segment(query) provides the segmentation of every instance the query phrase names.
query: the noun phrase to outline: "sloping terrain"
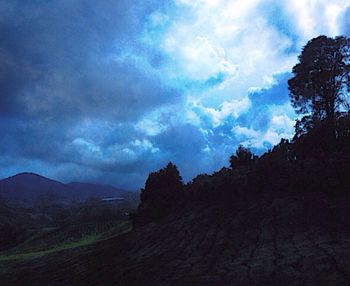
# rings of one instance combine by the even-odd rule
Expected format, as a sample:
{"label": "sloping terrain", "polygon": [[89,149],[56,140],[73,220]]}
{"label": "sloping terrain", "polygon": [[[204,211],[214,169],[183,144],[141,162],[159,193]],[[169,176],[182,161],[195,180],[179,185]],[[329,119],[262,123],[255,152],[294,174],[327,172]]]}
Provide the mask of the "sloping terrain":
{"label": "sloping terrain", "polygon": [[180,207],[170,215],[160,220],[137,227],[129,233],[98,243],[68,251],[63,251],[32,260],[0,261],[0,279],[6,285],[205,285],[350,285],[350,201],[346,199],[331,199],[319,194],[297,195],[285,195],[260,198],[255,202],[245,203],[235,202],[193,203]]}

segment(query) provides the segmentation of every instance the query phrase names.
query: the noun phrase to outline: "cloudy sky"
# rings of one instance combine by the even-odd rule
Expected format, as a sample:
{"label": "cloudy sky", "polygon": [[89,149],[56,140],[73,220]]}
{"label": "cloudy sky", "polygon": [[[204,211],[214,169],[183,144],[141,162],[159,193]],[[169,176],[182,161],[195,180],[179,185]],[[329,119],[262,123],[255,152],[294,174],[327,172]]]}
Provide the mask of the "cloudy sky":
{"label": "cloudy sky", "polygon": [[31,171],[66,182],[83,181],[105,183],[134,190],[142,186],[149,172],[156,170],[171,160],[177,165],[186,182],[198,173],[215,171],[225,165],[239,143],[249,147],[257,153],[266,151],[283,137],[292,137],[295,115],[289,103],[287,84],[291,70],[303,45],[312,38],[321,34],[330,36],[350,35],[350,0],[147,0],[103,0],[99,1],[79,0],[0,0],[0,179],[24,171]]}

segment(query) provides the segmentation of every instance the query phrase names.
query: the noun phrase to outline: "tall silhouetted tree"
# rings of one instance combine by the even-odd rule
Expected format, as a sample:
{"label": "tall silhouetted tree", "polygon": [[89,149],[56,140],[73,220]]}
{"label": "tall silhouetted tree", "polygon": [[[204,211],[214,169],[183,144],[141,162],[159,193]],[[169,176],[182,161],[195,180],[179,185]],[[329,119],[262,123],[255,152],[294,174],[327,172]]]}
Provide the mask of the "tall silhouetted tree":
{"label": "tall silhouetted tree", "polygon": [[166,167],[161,169],[157,172],[150,173],[146,181],[144,189],[141,189],[141,201],[138,210],[139,214],[144,217],[148,217],[149,219],[161,217],[167,214],[171,210],[173,206],[177,204],[182,197],[183,193],[183,184],[182,179],[179,172],[177,168],[173,163],[169,162]]}
{"label": "tall silhouetted tree", "polygon": [[293,106],[297,113],[307,115],[302,122],[297,123],[296,129],[297,133],[304,133],[313,127],[316,123],[326,119],[330,124],[332,135],[335,135],[335,121],[337,116],[337,112],[343,107],[347,107],[347,101],[346,96],[350,89],[350,42],[348,38],[342,37],[331,38],[324,36],[320,36],[309,41],[303,49],[299,59],[299,63],[294,66],[293,71],[293,77],[288,82],[291,100]]}

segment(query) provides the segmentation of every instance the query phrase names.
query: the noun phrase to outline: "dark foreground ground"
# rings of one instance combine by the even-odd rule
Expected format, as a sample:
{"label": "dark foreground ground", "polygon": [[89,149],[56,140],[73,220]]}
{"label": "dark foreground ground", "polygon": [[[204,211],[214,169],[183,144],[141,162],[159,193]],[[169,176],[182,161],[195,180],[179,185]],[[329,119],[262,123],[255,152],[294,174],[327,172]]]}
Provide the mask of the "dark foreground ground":
{"label": "dark foreground ground", "polygon": [[130,232],[91,245],[55,253],[34,259],[4,261],[0,263],[0,285],[141,285],[196,285],[200,286],[223,285],[350,285],[350,201],[342,199],[329,199],[311,194],[306,196],[287,196],[262,199],[254,204],[215,203],[210,206],[204,203],[190,204],[161,221],[137,227]]}

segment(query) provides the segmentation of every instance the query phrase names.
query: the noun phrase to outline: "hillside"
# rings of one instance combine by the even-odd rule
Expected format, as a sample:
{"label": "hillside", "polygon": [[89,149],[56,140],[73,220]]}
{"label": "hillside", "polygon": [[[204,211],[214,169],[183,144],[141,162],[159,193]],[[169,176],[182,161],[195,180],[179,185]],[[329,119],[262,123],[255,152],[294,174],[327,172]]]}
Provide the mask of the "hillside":
{"label": "hillside", "polygon": [[2,274],[1,279],[8,285],[71,285],[232,285],[349,285],[350,272],[350,225],[349,220],[350,200],[329,199],[318,194],[312,194],[305,196],[266,196],[262,199],[248,205],[241,203],[190,203],[163,219],[138,227],[131,232],[100,243],[71,251],[64,251],[32,260],[0,262]]}

